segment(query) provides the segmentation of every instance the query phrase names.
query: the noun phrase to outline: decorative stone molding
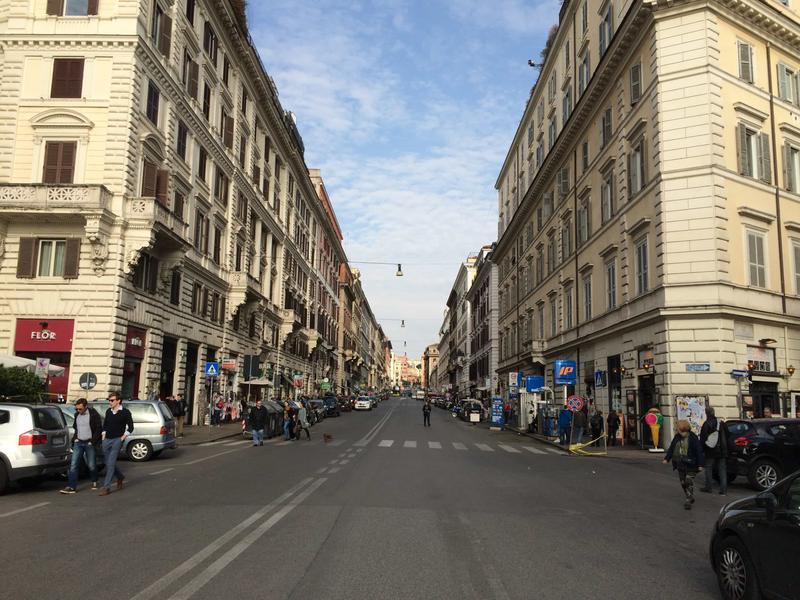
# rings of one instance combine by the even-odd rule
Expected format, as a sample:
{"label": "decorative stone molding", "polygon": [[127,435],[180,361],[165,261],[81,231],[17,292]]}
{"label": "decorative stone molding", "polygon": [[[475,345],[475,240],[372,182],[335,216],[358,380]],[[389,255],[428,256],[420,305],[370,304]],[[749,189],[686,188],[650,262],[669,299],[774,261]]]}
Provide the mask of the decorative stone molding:
{"label": "decorative stone molding", "polygon": [[739,206],[737,211],[740,216],[770,224],[776,219],[775,215],[746,206]]}
{"label": "decorative stone molding", "polygon": [[30,186],[0,186],[0,205],[7,204],[25,204],[33,202],[37,193],[34,188]]}

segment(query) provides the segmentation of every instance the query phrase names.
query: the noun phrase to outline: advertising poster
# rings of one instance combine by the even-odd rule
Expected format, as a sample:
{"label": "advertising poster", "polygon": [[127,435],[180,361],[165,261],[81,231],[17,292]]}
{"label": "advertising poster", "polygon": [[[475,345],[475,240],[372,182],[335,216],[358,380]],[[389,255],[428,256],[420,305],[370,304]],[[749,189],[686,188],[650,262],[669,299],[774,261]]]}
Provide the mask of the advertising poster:
{"label": "advertising poster", "polygon": [[493,426],[502,427],[504,426],[503,408],[504,405],[502,397],[496,396],[492,398],[491,417],[491,422]]}
{"label": "advertising poster", "polygon": [[690,423],[692,430],[695,434],[699,435],[701,427],[705,419],[705,410],[708,400],[708,395],[683,395],[681,396],[676,396],[677,412],[677,416],[678,420],[686,420]]}

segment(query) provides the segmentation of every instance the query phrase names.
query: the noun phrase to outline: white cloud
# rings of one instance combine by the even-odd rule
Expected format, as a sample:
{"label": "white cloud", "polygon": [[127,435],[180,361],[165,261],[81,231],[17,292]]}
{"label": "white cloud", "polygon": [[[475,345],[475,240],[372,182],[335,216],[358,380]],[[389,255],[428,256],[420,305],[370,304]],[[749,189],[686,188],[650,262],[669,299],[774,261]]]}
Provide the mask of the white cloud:
{"label": "white cloud", "polygon": [[446,4],[455,16],[477,27],[497,29],[516,34],[534,34],[546,32],[552,25],[556,24],[561,3],[559,0],[494,0],[490,2],[483,0],[446,0]]}

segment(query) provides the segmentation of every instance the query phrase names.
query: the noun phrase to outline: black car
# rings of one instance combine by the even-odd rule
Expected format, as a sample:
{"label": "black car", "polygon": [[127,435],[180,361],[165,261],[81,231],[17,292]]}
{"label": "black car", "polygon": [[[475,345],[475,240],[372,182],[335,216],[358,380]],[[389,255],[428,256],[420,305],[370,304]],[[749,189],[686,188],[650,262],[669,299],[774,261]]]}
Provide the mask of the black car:
{"label": "black car", "polygon": [[323,399],[325,411],[326,416],[333,416],[340,417],[340,409],[337,400],[335,396],[328,396]]}
{"label": "black car", "polygon": [[787,419],[765,418],[750,420],[728,420],[725,424],[727,434],[728,450],[727,469],[730,476],[741,475],[746,476],[751,486],[758,490],[764,490],[772,486],[786,474],[800,469],[800,419]]}
{"label": "black car", "polygon": [[726,600],[754,600],[761,597],[779,599],[800,599],[800,586],[798,576],[800,550],[800,470],[762,493],[727,504],[720,513],[714,529],[710,545],[710,559],[717,577],[722,597]]}

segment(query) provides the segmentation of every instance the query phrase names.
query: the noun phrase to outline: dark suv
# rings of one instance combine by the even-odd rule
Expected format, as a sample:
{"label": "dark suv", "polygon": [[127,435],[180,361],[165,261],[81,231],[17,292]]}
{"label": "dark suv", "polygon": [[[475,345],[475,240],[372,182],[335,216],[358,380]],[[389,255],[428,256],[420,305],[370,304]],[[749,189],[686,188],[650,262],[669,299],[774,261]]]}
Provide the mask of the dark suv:
{"label": "dark suv", "polygon": [[327,396],[323,399],[325,411],[326,416],[333,416],[340,417],[340,409],[337,400],[335,396]]}
{"label": "dark suv", "polygon": [[729,420],[725,423],[727,432],[728,450],[727,470],[729,474],[746,476],[751,486],[759,490],[764,490],[775,484],[784,476],[800,468],[800,419],[785,419],[766,418],[750,420]]}

